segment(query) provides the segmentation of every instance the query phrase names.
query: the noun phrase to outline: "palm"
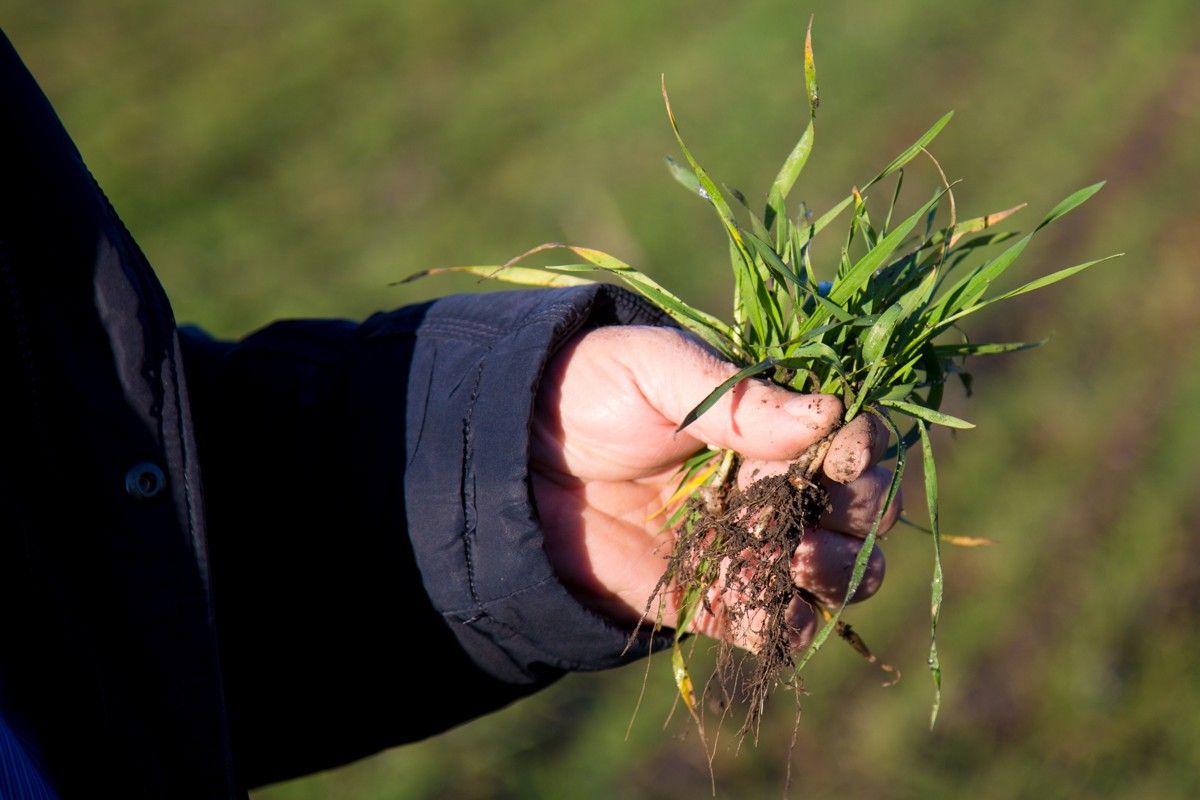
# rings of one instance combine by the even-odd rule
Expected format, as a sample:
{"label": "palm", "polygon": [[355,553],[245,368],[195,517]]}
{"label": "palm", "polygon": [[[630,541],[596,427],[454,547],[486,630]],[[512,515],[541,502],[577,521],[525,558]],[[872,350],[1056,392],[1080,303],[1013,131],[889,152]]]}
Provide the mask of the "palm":
{"label": "palm", "polygon": [[[585,363],[560,358],[545,375],[540,414],[535,418],[533,441],[533,484],[543,526],[551,530],[575,532],[571,537],[555,537],[556,549],[550,556],[557,565],[570,565],[559,574],[572,590],[591,596],[591,604],[616,619],[629,620],[641,616],[649,591],[662,573],[666,536],[661,517],[654,516],[672,492],[676,470],[683,459],[703,444],[689,435],[675,433],[676,425],[651,406],[626,365],[613,357],[620,350],[603,348]],[[600,586],[597,577],[616,573],[623,577],[616,585]]]}

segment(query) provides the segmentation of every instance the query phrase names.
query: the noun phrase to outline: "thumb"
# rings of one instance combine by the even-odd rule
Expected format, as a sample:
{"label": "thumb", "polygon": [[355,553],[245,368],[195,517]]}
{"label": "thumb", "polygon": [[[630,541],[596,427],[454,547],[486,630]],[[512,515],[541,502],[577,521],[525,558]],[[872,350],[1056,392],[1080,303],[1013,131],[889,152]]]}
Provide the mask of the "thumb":
{"label": "thumb", "polygon": [[[799,394],[758,379],[746,379],[729,391],[708,410],[677,435],[683,448],[692,448],[702,443],[735,450],[748,458],[770,460],[792,459],[836,428],[843,410],[840,400],[834,396],[821,394]],[[722,359],[682,333],[673,329],[647,328],[644,345],[626,349],[626,361],[639,388],[647,400],[665,419],[677,425],[719,385],[738,371],[736,366]]]}

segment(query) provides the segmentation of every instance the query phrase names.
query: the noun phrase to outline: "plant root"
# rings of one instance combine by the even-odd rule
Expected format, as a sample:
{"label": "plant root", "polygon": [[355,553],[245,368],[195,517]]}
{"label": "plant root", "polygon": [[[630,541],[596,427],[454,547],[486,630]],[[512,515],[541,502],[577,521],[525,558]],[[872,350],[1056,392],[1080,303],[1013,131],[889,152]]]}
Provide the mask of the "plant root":
{"label": "plant root", "polygon": [[[739,741],[752,734],[756,741],[766,697],[779,685],[801,691],[793,653],[798,631],[788,623],[788,608],[799,594],[791,570],[792,556],[804,536],[830,508],[828,494],[814,479],[828,449],[832,434],[809,448],[784,473],[760,478],[741,490],[731,478],[697,492],[687,503],[687,522],[677,536],[667,566],[648,603],[647,614],[671,592],[681,598],[689,588],[700,587],[701,607],[697,616],[710,618],[700,627],[715,632],[722,640],[717,660],[715,680],[709,682],[704,694],[715,684],[721,693],[718,704],[724,714],[733,698],[745,701],[748,713],[738,733]],[[750,644],[755,654],[748,657],[727,643],[730,638]]]}

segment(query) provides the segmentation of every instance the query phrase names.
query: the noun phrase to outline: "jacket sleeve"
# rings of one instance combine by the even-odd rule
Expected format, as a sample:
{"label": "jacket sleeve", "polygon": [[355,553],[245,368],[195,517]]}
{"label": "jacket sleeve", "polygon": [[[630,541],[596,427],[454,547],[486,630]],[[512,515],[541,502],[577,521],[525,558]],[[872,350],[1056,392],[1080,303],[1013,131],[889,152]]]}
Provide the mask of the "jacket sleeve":
{"label": "jacket sleeve", "polygon": [[566,671],[616,667],[645,653],[648,639],[625,652],[628,632],[579,605],[556,579],[545,554],[527,473],[530,423],[540,375],[550,355],[575,333],[591,325],[668,323],[660,314],[622,290],[598,284],[583,288],[457,296],[374,316],[360,325],[342,321],[279,322],[237,343],[216,342],[193,328],[181,331],[207,505],[213,594],[237,757],[244,782],[254,785],[333,766],[391,745],[431,735],[544,687]]}

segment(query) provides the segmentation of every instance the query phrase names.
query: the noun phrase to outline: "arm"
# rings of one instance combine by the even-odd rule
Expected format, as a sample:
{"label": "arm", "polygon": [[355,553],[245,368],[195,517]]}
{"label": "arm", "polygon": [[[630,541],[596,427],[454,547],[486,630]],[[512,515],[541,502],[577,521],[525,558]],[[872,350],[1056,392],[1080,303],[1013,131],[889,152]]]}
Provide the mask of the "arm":
{"label": "arm", "polygon": [[[585,609],[562,587],[546,557],[528,483],[529,429],[539,378],[550,355],[583,326],[664,321],[628,294],[599,286],[582,291],[463,296],[376,316],[359,326],[343,322],[281,322],[236,344],[212,342],[193,330],[182,334],[206,493],[214,600],[238,759],[245,781],[253,785],[331,766],[395,744],[430,735],[538,689],[568,670],[611,667],[639,656],[638,650],[622,655],[628,629]],[[437,718],[411,712],[409,699],[414,690],[440,697],[443,711]]]}
{"label": "arm", "polygon": [[[340,322],[282,323],[231,346],[185,333],[200,450],[207,483],[214,592],[239,756],[252,784],[311,771],[442,730],[543,687],[564,672],[616,666],[644,654],[649,638],[625,653],[626,639],[663,567],[659,523],[646,518],[671,490],[675,465],[706,441],[738,448],[765,470],[830,432],[841,414],[836,398],[801,396],[756,382],[720,404],[682,435],[673,431],[680,417],[732,370],[674,329],[658,327],[666,321],[631,295],[608,286],[578,290],[465,296],[374,317],[361,326]],[[795,558],[797,581],[823,598],[844,592],[864,516],[834,514],[806,542]],[[879,443],[859,426],[846,426],[835,440],[826,471],[841,481],[845,509],[878,504],[879,479],[858,476],[879,453]],[[409,714],[407,699],[415,686],[447,703],[437,718]],[[753,635],[721,630],[716,619],[699,619],[696,628],[753,647]],[[883,561],[877,556],[860,598],[878,587]]]}

